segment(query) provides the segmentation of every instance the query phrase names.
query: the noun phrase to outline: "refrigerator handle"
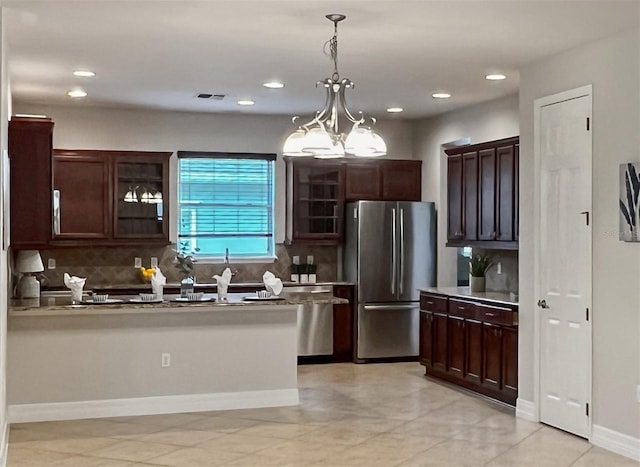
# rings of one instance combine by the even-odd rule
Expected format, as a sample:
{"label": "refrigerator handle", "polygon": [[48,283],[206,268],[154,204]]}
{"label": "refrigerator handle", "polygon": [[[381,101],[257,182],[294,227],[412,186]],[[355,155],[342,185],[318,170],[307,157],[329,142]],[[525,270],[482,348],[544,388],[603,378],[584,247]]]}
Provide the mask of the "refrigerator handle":
{"label": "refrigerator handle", "polygon": [[404,211],[401,207],[399,210],[400,235],[399,256],[399,294],[402,295],[403,293],[403,289],[404,275],[403,271],[404,245]]}
{"label": "refrigerator handle", "polygon": [[396,221],[396,210],[394,207],[392,210],[392,221],[391,225],[392,229],[392,256],[391,293],[395,294],[396,277],[397,265],[397,256]]}

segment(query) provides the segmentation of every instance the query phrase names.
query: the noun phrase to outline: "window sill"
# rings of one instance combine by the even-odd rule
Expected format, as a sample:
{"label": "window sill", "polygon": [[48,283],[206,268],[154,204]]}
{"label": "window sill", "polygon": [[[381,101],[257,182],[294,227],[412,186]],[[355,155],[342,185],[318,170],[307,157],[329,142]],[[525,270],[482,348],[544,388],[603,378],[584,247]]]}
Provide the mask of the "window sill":
{"label": "window sill", "polygon": [[[275,256],[271,257],[230,257],[228,262],[232,265],[239,264],[270,264],[276,262],[278,258]],[[195,262],[199,264],[225,264],[225,257],[195,257]]]}

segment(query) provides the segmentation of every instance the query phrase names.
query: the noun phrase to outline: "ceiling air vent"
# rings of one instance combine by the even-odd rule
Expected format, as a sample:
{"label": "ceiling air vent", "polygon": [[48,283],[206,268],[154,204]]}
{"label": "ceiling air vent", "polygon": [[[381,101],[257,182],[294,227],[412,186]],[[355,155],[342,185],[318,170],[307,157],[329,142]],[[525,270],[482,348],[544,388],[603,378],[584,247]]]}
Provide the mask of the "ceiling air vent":
{"label": "ceiling air vent", "polygon": [[220,100],[224,99],[225,95],[221,94],[201,93],[200,93],[196,96],[197,98],[206,99]]}

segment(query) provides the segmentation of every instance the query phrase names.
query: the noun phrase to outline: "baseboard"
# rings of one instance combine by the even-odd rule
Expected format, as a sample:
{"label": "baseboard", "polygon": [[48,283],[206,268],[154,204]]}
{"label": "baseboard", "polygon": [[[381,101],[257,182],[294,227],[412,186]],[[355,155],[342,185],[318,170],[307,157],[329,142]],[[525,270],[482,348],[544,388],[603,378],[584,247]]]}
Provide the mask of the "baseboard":
{"label": "baseboard", "polygon": [[287,406],[299,404],[299,398],[298,389],[271,390],[170,396],[160,396],[139,398],[46,403],[8,405],[8,417],[10,423],[34,422],[124,416],[148,415],[253,408]]}
{"label": "baseboard", "polygon": [[9,424],[5,422],[2,432],[0,442],[0,467],[6,467],[7,463],[8,446],[9,436]]}
{"label": "baseboard", "polygon": [[536,407],[534,402],[528,401],[521,398],[517,398],[516,403],[516,417],[526,420],[534,422],[539,422],[538,418],[536,414]]}
{"label": "baseboard", "polygon": [[592,428],[590,443],[602,448],[640,462],[640,439],[594,424]]}

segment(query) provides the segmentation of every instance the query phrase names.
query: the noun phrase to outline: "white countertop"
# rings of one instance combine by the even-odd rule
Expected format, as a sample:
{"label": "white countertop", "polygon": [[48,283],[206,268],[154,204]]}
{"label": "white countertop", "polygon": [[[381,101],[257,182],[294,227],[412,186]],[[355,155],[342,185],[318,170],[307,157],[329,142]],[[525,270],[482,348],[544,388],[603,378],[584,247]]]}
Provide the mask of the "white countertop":
{"label": "white countertop", "polygon": [[518,298],[517,294],[505,292],[471,292],[469,287],[429,287],[418,289],[423,292],[445,295],[455,297],[470,299],[476,299],[491,302],[513,305],[518,305]]}

